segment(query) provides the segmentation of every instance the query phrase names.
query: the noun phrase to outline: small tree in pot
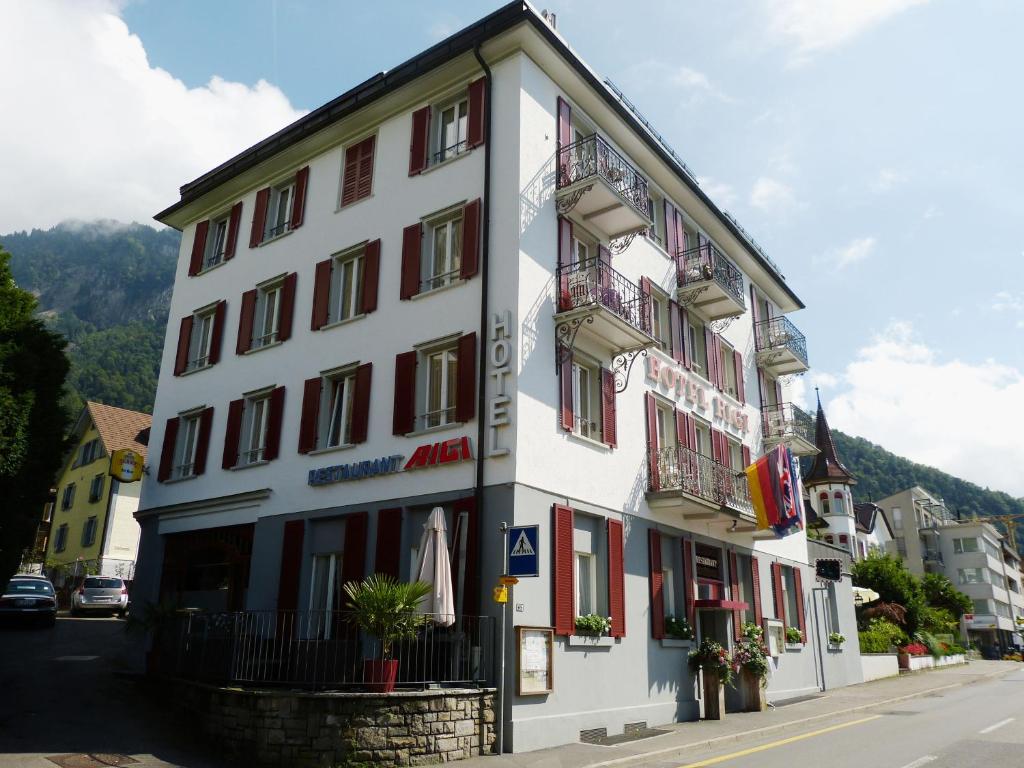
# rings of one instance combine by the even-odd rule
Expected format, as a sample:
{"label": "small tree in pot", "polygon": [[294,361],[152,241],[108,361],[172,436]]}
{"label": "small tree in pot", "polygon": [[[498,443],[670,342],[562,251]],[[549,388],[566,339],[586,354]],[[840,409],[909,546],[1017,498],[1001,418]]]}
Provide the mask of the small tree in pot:
{"label": "small tree in pot", "polygon": [[399,640],[414,637],[417,629],[423,625],[425,617],[416,613],[417,606],[433,589],[425,582],[402,583],[388,575],[374,574],[359,582],[348,582],[343,587],[348,596],[352,619],[366,632],[377,638],[381,646],[379,659],[364,659],[364,682],[371,691],[389,692],[394,689],[398,668],[398,661],[392,658],[393,643]]}

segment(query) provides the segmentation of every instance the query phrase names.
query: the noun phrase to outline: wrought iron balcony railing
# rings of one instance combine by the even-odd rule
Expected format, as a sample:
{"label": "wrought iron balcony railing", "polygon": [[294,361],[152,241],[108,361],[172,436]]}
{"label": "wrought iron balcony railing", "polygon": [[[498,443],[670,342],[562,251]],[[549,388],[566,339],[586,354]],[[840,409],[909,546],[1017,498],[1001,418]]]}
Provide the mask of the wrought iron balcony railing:
{"label": "wrought iron balcony railing", "polygon": [[779,316],[760,321],[755,326],[755,343],[757,352],[769,352],[779,350],[787,350],[804,364],[808,366],[808,360],[805,336],[799,331],[787,317]]}
{"label": "wrought iron balcony railing", "polygon": [[633,327],[650,335],[651,318],[648,309],[648,298],[637,285],[599,259],[589,259],[584,261],[560,266],[558,270],[559,296],[559,313],[586,306],[597,305],[604,307]]}
{"label": "wrought iron balcony railing", "polygon": [[596,175],[601,177],[636,209],[646,216],[648,209],[648,182],[640,173],[600,136],[595,133],[560,149],[559,154],[559,171],[557,175],[557,188],[561,189]]}
{"label": "wrought iron balcony railing", "polygon": [[713,279],[737,304],[745,307],[745,301],[742,275],[738,269],[719,249],[708,241],[676,255],[678,287],[683,287]]}
{"label": "wrought iron balcony railing", "polygon": [[810,443],[814,443],[815,426],[813,417],[791,403],[781,403],[777,404],[767,404],[762,407],[762,423],[764,440],[772,442],[783,442],[796,438],[802,439]]}
{"label": "wrought iron balcony railing", "polygon": [[746,475],[723,465],[706,456],[684,446],[669,446],[657,450],[657,464],[649,474],[650,491],[679,490],[713,503],[721,505],[752,515],[753,511]]}

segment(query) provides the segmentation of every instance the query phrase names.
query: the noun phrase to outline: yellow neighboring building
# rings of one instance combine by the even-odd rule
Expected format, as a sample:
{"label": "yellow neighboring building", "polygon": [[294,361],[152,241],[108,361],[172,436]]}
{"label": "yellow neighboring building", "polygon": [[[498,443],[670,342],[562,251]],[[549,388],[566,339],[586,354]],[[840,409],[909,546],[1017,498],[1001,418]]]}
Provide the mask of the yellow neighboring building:
{"label": "yellow neighboring building", "polygon": [[59,582],[66,576],[89,572],[132,579],[138,549],[139,527],[133,515],[139,504],[141,482],[123,483],[108,475],[111,453],[121,449],[131,449],[146,457],[151,421],[150,415],[88,401],[72,432],[73,446],[69,451],[57,480],[57,490],[45,560],[46,566]]}

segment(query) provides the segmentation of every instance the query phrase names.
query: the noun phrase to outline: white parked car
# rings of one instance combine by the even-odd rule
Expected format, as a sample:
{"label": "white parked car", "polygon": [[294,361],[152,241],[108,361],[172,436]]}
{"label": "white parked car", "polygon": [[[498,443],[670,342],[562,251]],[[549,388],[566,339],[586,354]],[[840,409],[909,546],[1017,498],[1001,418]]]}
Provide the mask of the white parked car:
{"label": "white parked car", "polygon": [[71,615],[80,615],[87,612],[98,612],[117,613],[121,616],[125,615],[129,599],[127,586],[122,579],[114,577],[90,576],[85,578],[83,584],[72,593],[71,606]]}

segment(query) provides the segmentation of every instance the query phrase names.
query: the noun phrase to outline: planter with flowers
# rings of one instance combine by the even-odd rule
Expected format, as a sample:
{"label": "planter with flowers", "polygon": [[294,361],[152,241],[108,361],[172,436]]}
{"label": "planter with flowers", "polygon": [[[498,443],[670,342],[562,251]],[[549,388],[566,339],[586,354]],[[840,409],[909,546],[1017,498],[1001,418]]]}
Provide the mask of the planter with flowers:
{"label": "planter with flowers", "polygon": [[695,634],[694,630],[685,617],[666,616],[664,622],[664,630],[665,636],[660,643],[666,647],[672,647],[691,648],[693,645]]}
{"label": "planter with flowers", "polygon": [[796,650],[800,649],[805,641],[804,634],[799,628],[787,626],[785,629],[785,634],[786,646],[788,650]]}
{"label": "planter with flowers", "polygon": [[829,645],[829,649],[835,651],[843,650],[841,649],[846,640],[845,636],[838,632],[831,632],[828,637]]}
{"label": "planter with flowers", "polygon": [[575,617],[575,634],[569,637],[569,646],[608,647],[614,644],[614,639],[608,636],[611,626],[611,618],[593,614]]}
{"label": "planter with flowers", "polygon": [[733,684],[733,670],[732,663],[725,648],[716,641],[704,638],[698,647],[689,653],[689,664],[691,671],[703,671],[704,703],[705,709],[704,718],[710,720],[722,719],[725,714],[725,697],[724,686]]}
{"label": "planter with flowers", "polygon": [[763,641],[763,629],[755,624],[747,623],[742,626],[743,638],[737,642],[732,658],[732,666],[739,679],[739,688],[742,699],[742,711],[765,711],[766,705],[765,688],[767,684],[768,666],[768,650]]}

